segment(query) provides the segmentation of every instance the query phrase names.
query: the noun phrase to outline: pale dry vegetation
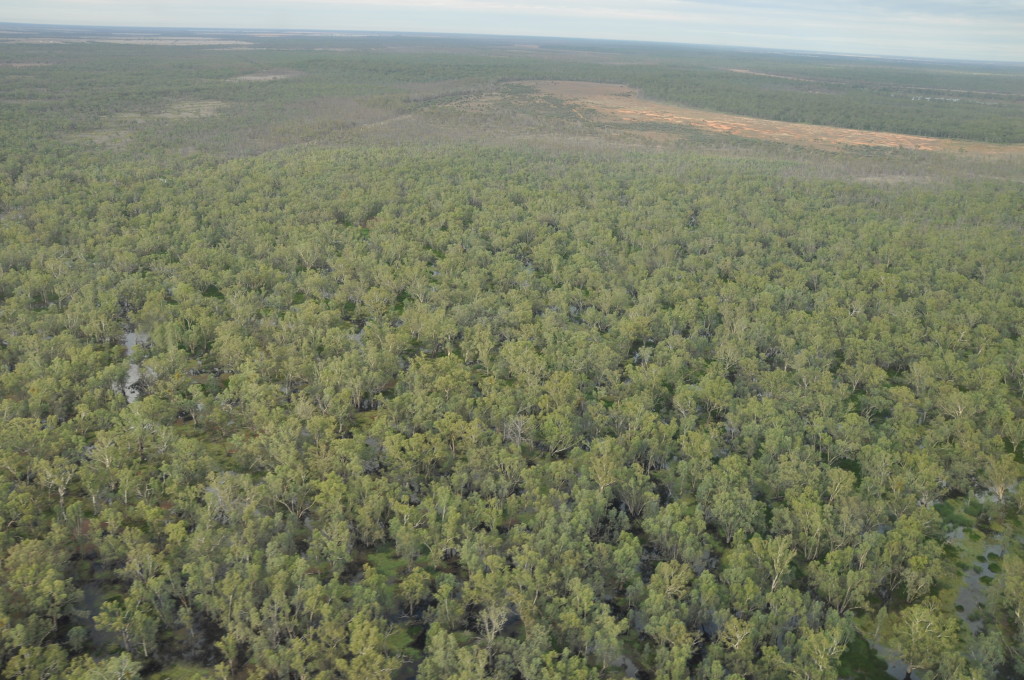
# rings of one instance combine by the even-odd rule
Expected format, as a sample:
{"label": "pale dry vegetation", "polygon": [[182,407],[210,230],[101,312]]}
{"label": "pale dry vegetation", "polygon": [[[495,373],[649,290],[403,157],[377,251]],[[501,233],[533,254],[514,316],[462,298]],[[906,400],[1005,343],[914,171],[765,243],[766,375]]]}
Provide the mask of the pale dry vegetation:
{"label": "pale dry vegetation", "polygon": [[204,118],[215,116],[228,106],[226,102],[211,100],[197,100],[176,102],[161,111],[151,113],[133,112],[123,112],[104,117],[102,126],[95,130],[70,134],[71,139],[86,140],[105,145],[120,145],[131,139],[133,131],[138,127],[150,122],[160,120],[169,121]]}
{"label": "pale dry vegetation", "polygon": [[289,79],[300,76],[302,72],[291,70],[270,70],[242,75],[234,77],[228,79],[228,82],[264,82]]}

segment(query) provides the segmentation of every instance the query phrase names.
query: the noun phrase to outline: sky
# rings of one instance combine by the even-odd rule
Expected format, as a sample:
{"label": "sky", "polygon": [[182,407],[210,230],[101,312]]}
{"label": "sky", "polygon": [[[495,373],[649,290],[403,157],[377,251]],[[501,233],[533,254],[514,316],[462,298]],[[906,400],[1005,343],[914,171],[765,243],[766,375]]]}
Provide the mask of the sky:
{"label": "sky", "polygon": [[0,5],[0,21],[72,25],[420,32],[594,38],[773,48],[855,54],[1024,62],[1024,0],[728,0],[334,0],[4,0]]}

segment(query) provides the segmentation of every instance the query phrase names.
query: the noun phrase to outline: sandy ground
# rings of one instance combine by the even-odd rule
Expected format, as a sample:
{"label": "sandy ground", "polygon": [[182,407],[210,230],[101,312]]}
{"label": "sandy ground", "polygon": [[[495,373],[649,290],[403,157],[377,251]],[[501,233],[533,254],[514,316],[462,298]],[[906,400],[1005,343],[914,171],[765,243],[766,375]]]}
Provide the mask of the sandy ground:
{"label": "sandy ground", "polygon": [[569,81],[525,81],[521,83],[535,88],[539,93],[559,98],[578,110],[588,108],[602,118],[633,122],[651,122],[683,125],[703,130],[751,138],[829,149],[863,146],[988,155],[1024,155],[1024,144],[996,144],[816,125],[784,122],[696,109],[644,99],[633,89],[623,85]]}

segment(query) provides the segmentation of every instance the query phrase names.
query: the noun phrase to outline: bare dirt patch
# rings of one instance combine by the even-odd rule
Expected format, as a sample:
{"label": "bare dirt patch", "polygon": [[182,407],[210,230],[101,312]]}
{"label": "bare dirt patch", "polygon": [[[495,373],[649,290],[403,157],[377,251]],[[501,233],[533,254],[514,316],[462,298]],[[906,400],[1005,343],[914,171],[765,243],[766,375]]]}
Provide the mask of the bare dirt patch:
{"label": "bare dirt patch", "polygon": [[636,90],[623,85],[572,81],[522,81],[523,85],[530,86],[540,93],[563,100],[582,116],[588,111],[600,119],[640,123],[666,123],[737,136],[833,150],[854,147],[874,147],[988,155],[1024,155],[1024,144],[997,144],[844,128],[769,120],[697,109],[643,99]]}

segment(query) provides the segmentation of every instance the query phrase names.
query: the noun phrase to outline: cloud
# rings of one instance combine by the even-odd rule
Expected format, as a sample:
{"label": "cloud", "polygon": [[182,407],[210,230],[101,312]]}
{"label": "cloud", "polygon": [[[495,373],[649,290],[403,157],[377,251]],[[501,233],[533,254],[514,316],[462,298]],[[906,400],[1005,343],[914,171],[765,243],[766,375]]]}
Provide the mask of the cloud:
{"label": "cloud", "polygon": [[757,22],[790,20],[797,29],[806,26],[827,27],[848,32],[853,21],[867,31],[892,21],[915,22],[904,26],[904,30],[918,33],[926,26],[954,25],[963,30],[1018,29],[1024,34],[1024,0],[981,0],[974,2],[959,0],[856,0],[839,4],[826,4],[804,0],[725,0],[718,2],[691,0],[561,0],[554,2],[502,0],[320,0],[303,0],[307,3],[329,7],[356,7],[433,9],[438,11],[546,17],[550,16],[680,23],[715,23],[723,27],[729,24],[756,26]]}

